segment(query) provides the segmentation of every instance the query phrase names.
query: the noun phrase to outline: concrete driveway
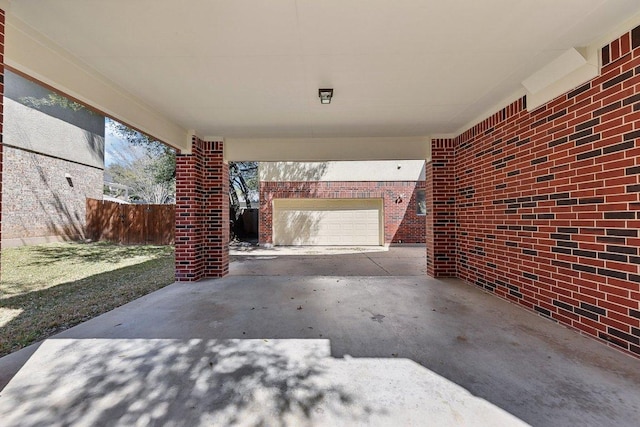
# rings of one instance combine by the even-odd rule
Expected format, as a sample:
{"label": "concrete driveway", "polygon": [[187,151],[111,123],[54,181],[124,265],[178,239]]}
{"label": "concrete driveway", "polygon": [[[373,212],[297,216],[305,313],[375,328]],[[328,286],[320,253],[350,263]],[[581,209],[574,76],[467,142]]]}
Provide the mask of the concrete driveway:
{"label": "concrete driveway", "polygon": [[426,250],[424,246],[416,245],[408,245],[388,247],[343,247],[339,246],[327,247],[276,247],[268,248],[246,245],[233,245],[230,252],[233,261],[230,265],[230,274],[234,275],[283,276],[289,275],[312,276],[422,276],[426,274]]}
{"label": "concrete driveway", "polygon": [[[22,368],[0,394],[0,417],[4,426],[63,425],[435,425],[637,426],[640,415],[640,361],[623,354],[456,280],[434,280],[423,276],[337,276],[315,275],[266,276],[232,275],[223,279],[187,284],[175,284],[69,330],[37,346],[0,359],[0,373]],[[308,266],[317,266],[316,256],[306,256]],[[349,269],[361,268],[349,257]]]}

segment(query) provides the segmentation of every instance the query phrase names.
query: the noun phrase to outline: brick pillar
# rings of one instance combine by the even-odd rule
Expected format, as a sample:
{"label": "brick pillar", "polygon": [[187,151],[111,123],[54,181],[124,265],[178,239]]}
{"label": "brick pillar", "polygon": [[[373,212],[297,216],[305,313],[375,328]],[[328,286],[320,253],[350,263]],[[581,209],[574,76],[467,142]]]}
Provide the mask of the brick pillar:
{"label": "brick pillar", "polygon": [[204,247],[203,255],[204,267],[204,277],[217,278],[227,275],[229,267],[229,241],[230,237],[229,206],[229,170],[228,165],[223,158],[223,142],[214,142],[208,141],[202,143],[204,147],[203,170],[203,213],[202,224]]}
{"label": "brick pillar", "polygon": [[426,180],[427,214],[426,222],[427,274],[433,277],[457,277],[456,262],[456,215],[455,166],[454,139],[433,139],[432,144],[432,160],[426,164]]}
{"label": "brick pillar", "polygon": [[178,154],[176,161],[176,231],[175,235],[176,257],[176,281],[195,281],[205,278],[216,278],[225,276],[228,272],[229,230],[229,202],[228,195],[229,185],[228,166],[223,159],[223,143],[216,141],[203,141],[194,136],[192,143],[192,154]]}
{"label": "brick pillar", "polygon": [[427,161],[425,165],[425,192],[426,204],[425,227],[426,258],[427,274],[431,277],[436,277],[434,261],[434,250],[435,246],[433,224],[434,213],[433,206],[433,168],[432,161]]}
{"label": "brick pillar", "polygon": [[259,238],[259,242],[261,245],[266,244],[273,244],[273,203],[275,184],[271,182],[260,182],[259,184],[259,221],[258,226]]}
{"label": "brick pillar", "polygon": [[0,242],[2,237],[1,233],[2,217],[1,213],[2,201],[2,185],[3,177],[2,173],[3,165],[3,105],[4,83],[4,48],[5,42],[4,38],[5,30],[5,11],[0,9]]}

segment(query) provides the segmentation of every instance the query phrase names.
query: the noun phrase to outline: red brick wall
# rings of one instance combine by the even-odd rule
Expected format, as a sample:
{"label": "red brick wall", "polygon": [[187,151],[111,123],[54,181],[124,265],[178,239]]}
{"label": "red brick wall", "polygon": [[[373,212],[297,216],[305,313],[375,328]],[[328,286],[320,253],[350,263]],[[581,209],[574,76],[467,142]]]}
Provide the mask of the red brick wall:
{"label": "red brick wall", "polygon": [[[272,232],[273,228],[272,219],[273,212],[272,203],[273,199],[286,198],[383,198],[385,224],[385,243],[425,243],[425,216],[417,214],[416,190],[424,188],[424,182],[315,182],[260,182],[260,193],[259,236],[260,243],[272,243]],[[406,196],[399,204],[395,202],[400,193]]]}
{"label": "red brick wall", "polygon": [[425,184],[426,204],[425,227],[426,264],[426,271],[429,276],[436,277],[434,257],[435,251],[434,230],[433,226],[434,222],[434,216],[433,211],[434,207],[433,198],[434,187],[433,182],[433,162],[428,160],[425,164]]}
{"label": "red brick wall", "polygon": [[[2,215],[1,231],[5,245],[28,244],[40,237],[59,237],[71,240],[85,239],[86,215],[86,198],[101,199],[103,193],[104,173],[103,169],[76,163],[10,146],[10,131],[5,127],[5,144],[3,150],[2,178],[8,183],[3,190],[4,202],[1,207]],[[71,176],[71,185],[65,177],[66,172]],[[16,119],[7,112],[8,120]]]}
{"label": "red brick wall", "polygon": [[606,341],[624,350],[640,356],[640,36],[637,29],[602,49],[604,65],[600,76],[532,111],[527,111],[524,98],[510,105],[455,139],[458,276],[465,280],[559,322]]}
{"label": "red brick wall", "polygon": [[428,232],[429,241],[427,255],[427,271],[433,277],[457,277],[456,264],[456,204],[455,193],[456,195],[454,141],[450,139],[432,139],[432,159],[429,163],[429,181],[431,186],[428,205],[429,224],[433,227]]}
{"label": "red brick wall", "polygon": [[228,166],[223,160],[223,142],[203,141],[194,136],[191,154],[178,154],[176,161],[176,231],[175,235],[176,259],[176,281],[195,281],[203,278],[222,277],[228,273],[229,255],[229,200],[228,195],[229,187]]}

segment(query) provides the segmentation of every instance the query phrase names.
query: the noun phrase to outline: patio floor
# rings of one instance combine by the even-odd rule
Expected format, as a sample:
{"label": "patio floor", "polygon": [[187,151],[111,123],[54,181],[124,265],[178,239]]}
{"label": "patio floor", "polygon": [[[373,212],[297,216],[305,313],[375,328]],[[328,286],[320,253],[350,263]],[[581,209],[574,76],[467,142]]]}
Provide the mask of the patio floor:
{"label": "patio floor", "polygon": [[[0,359],[0,374],[21,368],[0,394],[0,418],[5,426],[66,425],[451,425],[636,426],[640,415],[640,361],[456,280],[434,280],[423,276],[339,276],[325,275],[260,276],[232,275],[222,279],[189,284],[175,284],[69,330],[39,345]],[[380,257],[408,264],[413,249],[393,248]],[[348,259],[357,272],[353,257],[324,254],[335,262]],[[295,262],[280,255],[268,262]],[[306,264],[320,265],[307,255]],[[245,261],[257,268],[259,260]]]}

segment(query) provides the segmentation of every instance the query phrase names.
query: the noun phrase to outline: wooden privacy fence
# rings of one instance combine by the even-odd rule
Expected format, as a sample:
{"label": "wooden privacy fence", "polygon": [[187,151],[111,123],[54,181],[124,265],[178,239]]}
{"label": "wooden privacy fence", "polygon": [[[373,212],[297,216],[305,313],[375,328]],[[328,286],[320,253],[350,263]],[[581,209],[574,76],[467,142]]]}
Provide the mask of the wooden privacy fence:
{"label": "wooden privacy fence", "polygon": [[124,244],[145,244],[168,245],[174,243],[175,212],[175,205],[148,205],[122,204],[115,202],[92,199],[86,199],[86,237],[95,241],[109,241]]}

